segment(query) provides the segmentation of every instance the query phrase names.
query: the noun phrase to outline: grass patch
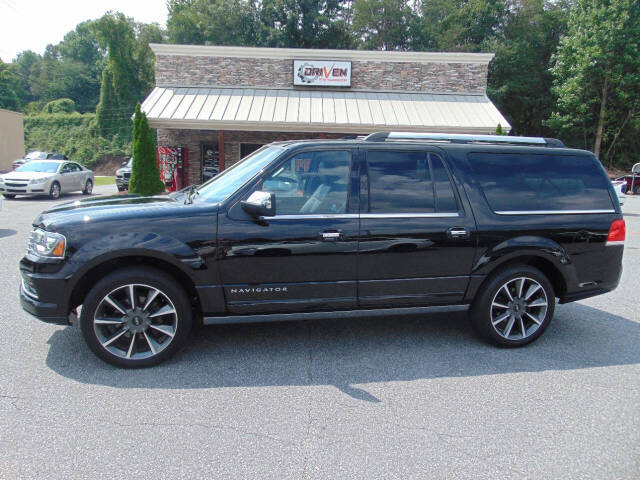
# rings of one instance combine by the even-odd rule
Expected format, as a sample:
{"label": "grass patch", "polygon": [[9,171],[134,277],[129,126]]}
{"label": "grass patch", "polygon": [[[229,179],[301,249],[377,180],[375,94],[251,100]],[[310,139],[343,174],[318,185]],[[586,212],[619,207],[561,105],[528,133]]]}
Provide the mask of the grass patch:
{"label": "grass patch", "polygon": [[94,185],[96,186],[109,185],[115,184],[115,176],[95,176],[94,179]]}

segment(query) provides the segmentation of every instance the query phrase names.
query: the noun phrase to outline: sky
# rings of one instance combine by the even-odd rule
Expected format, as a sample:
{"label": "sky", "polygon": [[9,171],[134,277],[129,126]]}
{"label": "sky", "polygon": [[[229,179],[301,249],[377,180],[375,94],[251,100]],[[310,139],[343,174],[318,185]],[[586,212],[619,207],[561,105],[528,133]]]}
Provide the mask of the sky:
{"label": "sky", "polygon": [[77,24],[89,19],[100,18],[108,10],[119,11],[139,22],[149,23],[156,22],[164,26],[167,19],[166,0],[0,0],[0,59],[8,63],[22,50],[31,50],[43,55],[46,45],[59,43],[67,32],[74,29]]}

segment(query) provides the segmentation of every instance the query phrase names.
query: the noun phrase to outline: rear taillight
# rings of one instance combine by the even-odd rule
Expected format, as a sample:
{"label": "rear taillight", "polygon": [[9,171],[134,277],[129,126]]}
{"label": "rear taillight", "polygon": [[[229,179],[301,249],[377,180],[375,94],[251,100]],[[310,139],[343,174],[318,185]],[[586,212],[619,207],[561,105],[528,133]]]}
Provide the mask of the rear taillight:
{"label": "rear taillight", "polygon": [[618,220],[614,220],[611,225],[607,239],[606,246],[616,245],[624,245],[625,238],[626,234],[626,229],[625,222],[622,218]]}

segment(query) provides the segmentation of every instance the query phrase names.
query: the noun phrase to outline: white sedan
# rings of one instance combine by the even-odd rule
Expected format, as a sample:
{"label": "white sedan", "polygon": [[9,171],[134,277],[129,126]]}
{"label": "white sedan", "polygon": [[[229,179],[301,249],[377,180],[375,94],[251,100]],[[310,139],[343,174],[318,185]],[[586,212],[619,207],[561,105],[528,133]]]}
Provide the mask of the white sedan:
{"label": "white sedan", "polygon": [[92,171],[72,161],[50,160],[33,160],[8,173],[0,176],[0,192],[6,198],[13,198],[17,195],[48,195],[53,199],[59,198],[61,194],[76,191],[81,191],[85,194],[89,194],[93,191],[94,175]]}

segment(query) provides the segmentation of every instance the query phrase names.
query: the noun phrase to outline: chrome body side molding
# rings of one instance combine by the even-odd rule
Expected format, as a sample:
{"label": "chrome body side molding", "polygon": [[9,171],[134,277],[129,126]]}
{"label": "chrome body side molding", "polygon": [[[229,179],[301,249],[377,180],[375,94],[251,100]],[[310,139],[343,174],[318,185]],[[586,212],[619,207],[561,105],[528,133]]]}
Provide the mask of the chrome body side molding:
{"label": "chrome body side molding", "polygon": [[243,315],[210,316],[202,318],[204,325],[248,323],[270,322],[302,320],[339,319],[388,316],[442,313],[461,312],[469,310],[469,304],[463,304],[461,305],[431,306],[421,307],[407,307],[351,310],[292,313]]}

